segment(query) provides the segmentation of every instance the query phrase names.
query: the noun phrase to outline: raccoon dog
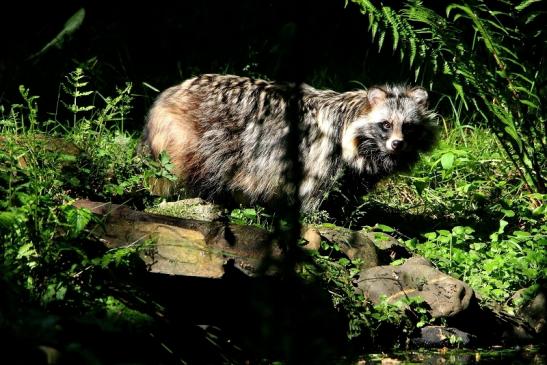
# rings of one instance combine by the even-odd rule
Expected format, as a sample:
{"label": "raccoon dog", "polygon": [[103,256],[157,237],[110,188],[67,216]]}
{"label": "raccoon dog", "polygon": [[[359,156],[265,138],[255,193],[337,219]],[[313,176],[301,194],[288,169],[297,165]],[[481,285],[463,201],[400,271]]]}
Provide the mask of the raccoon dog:
{"label": "raccoon dog", "polygon": [[[259,202],[267,205],[286,198],[294,189],[285,175],[292,164],[285,153],[290,124],[287,116],[291,85],[229,75],[208,74],[190,79],[161,93],[150,110],[144,132],[144,141],[156,158],[163,150],[168,153],[174,165],[174,173],[188,192],[212,198],[226,194],[243,197],[247,203]],[[306,84],[298,87],[300,98],[297,102],[299,137],[298,149],[302,170],[298,193],[304,211],[316,209],[336,177],[346,170],[358,173],[364,183],[373,183],[394,172],[409,168],[418,158],[419,152],[429,149],[435,141],[434,113],[428,109],[428,94],[424,88],[404,86],[379,86],[364,90],[341,93],[329,90],[318,90]]]}

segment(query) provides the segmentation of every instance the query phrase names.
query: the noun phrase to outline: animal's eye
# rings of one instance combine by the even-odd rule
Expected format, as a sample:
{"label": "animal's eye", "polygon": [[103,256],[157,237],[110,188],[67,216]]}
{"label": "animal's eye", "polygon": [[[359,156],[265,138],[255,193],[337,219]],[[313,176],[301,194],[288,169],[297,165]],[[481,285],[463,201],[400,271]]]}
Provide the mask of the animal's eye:
{"label": "animal's eye", "polygon": [[384,131],[386,131],[390,130],[392,126],[391,127],[391,123],[386,120],[385,120],[380,123],[381,127]]}

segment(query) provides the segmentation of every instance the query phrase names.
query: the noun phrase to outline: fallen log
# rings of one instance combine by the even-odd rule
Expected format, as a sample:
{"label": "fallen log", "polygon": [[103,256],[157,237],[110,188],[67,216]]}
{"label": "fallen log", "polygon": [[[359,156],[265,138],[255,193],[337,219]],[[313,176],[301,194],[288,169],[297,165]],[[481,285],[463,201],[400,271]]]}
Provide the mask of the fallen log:
{"label": "fallen log", "polygon": [[141,256],[147,265],[150,272],[210,278],[221,278],[224,273],[224,266],[230,261],[238,268],[252,276],[257,272],[263,259],[268,255],[276,257],[280,255],[279,248],[271,244],[268,232],[257,227],[245,226],[178,218],[136,211],[122,205],[84,200],[77,200],[75,206],[88,209],[93,213],[104,218],[103,223],[92,228],[92,233],[102,238],[108,248],[114,248],[140,244],[146,246]]}
{"label": "fallen log", "polygon": [[[95,225],[92,229],[92,233],[101,238],[109,249],[131,245],[140,245],[144,247],[141,256],[147,265],[150,272],[210,278],[221,278],[225,272],[225,265],[232,265],[250,276],[254,276],[262,270],[265,261],[281,258],[281,250],[270,232],[258,227],[221,222],[179,218],[157,214],[136,211],[121,205],[83,200],[75,201],[76,207],[89,209],[93,213],[103,218],[102,224]],[[343,252],[350,258],[361,258],[364,267],[371,267],[379,265],[374,242],[362,234],[341,228],[305,227],[301,236],[309,242],[305,249],[317,249],[322,239],[335,239]]]}

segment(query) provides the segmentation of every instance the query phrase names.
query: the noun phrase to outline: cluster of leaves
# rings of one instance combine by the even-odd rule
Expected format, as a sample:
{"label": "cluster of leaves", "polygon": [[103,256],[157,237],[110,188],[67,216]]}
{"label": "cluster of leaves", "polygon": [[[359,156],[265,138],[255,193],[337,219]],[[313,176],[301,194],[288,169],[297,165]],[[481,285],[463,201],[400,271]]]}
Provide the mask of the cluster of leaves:
{"label": "cluster of leaves", "polygon": [[[63,183],[59,175],[63,162],[62,155],[46,150],[43,141],[25,142],[25,135],[3,134],[2,147],[0,154],[0,225],[2,240],[3,265],[2,270],[4,278],[12,280],[28,290],[34,298],[45,302],[64,299],[69,286],[77,290],[77,278],[85,265],[87,258],[81,247],[70,244],[82,231],[91,218],[90,212],[77,209],[68,204],[60,188]],[[5,129],[7,120],[3,120]]]}
{"label": "cluster of leaves", "polygon": [[547,258],[544,254],[547,244],[545,234],[547,227],[544,223],[540,228],[533,228],[531,232],[520,230],[505,233],[506,221],[501,219],[499,229],[491,234],[490,240],[479,239],[473,235],[474,231],[471,227],[454,226],[451,231],[441,230],[424,234],[425,241],[415,239],[407,241],[408,247],[433,260],[440,269],[466,282],[474,288],[483,298],[503,303],[517,290],[531,285],[539,278],[547,276]]}
{"label": "cluster of leaves", "polygon": [[368,16],[371,35],[381,49],[387,36],[391,37],[393,52],[398,52],[402,60],[407,59],[410,68],[423,83],[437,81],[436,87],[451,86],[447,93],[469,113],[474,114],[495,132],[508,156],[532,191],[546,193],[545,171],[547,167],[546,110],[541,102],[545,95],[545,67],[541,67],[545,62],[544,48],[547,43],[547,34],[544,30],[545,14],[539,7],[538,2],[526,0],[517,5],[509,1],[487,2],[483,0],[457,1],[446,6],[444,14],[437,4],[426,5],[421,0],[406,0],[393,9],[381,1],[351,0],[359,5],[363,13]]}
{"label": "cluster of leaves", "polygon": [[[36,334],[32,341],[56,342],[61,326],[53,313],[78,316],[85,312],[95,319],[128,309],[110,294],[109,288],[114,282],[111,278],[112,270],[115,266],[118,272],[131,271],[135,261],[136,247],[107,250],[85,229],[94,218],[89,210],[76,208],[73,204],[73,198],[69,195],[78,184],[76,180],[100,171],[119,157],[112,155],[112,159],[101,158],[99,151],[95,151],[98,163],[87,170],[85,165],[75,172],[73,164],[82,162],[72,153],[85,150],[84,142],[98,138],[94,146],[107,145],[111,138],[117,138],[91,128],[85,130],[89,136],[78,140],[84,134],[79,123],[89,124],[85,118],[78,119],[75,128],[79,133],[73,132],[70,139],[44,134],[53,123],[39,123],[37,116],[36,97],[30,96],[28,89],[20,88],[25,103],[21,105],[12,105],[9,111],[0,116],[0,237],[0,288],[2,299],[0,303],[3,314],[0,326],[1,332],[13,330],[18,326],[27,328],[26,335]],[[123,112],[108,98],[110,116]],[[132,311],[128,321],[148,319],[147,315],[135,316]],[[104,107],[97,113],[106,119],[108,115]],[[75,150],[72,140],[82,142]],[[102,184],[106,192],[110,188],[107,182]],[[39,332],[44,338],[38,339]],[[70,344],[61,342],[60,346]],[[46,316],[42,311],[51,313]]]}
{"label": "cluster of leaves", "polygon": [[231,210],[230,215],[230,220],[232,223],[244,225],[252,225],[263,228],[268,229],[272,229],[272,220],[273,218],[271,214],[265,212],[265,209],[259,206],[254,207],[256,208],[243,208],[243,207]]}
{"label": "cluster of leaves", "polygon": [[[402,219],[390,217],[380,223],[393,224],[403,238],[407,232],[406,244],[417,252],[429,258],[440,268],[468,282],[486,299],[503,303],[517,289],[532,285],[546,276],[545,248],[547,231],[545,209],[547,165],[546,111],[541,101],[545,96],[545,47],[547,39],[543,24],[546,16],[538,1],[522,1],[517,4],[508,1],[490,2],[482,0],[464,1],[456,0],[447,4],[438,4],[430,1],[412,0],[396,3],[379,0],[352,0],[368,18],[370,34],[381,52],[386,52],[385,45],[389,42],[393,53],[407,64],[415,79],[444,95],[437,107],[452,113],[451,126],[445,121],[445,136],[437,149],[423,158],[410,175],[390,179],[372,194],[364,198],[364,204],[350,218],[357,221],[378,206],[390,206],[392,215],[399,215]],[[406,226],[406,218],[422,220],[421,224]]]}
{"label": "cluster of leaves", "polygon": [[[64,105],[72,114],[72,128],[63,130],[62,124],[38,123],[36,100],[26,89],[20,88],[25,105],[14,105],[0,122],[0,232],[3,262],[0,266],[3,281],[15,283],[31,298],[45,304],[55,303],[80,307],[88,301],[108,312],[123,309],[124,305],[116,298],[104,291],[104,285],[93,279],[113,265],[128,265],[135,250],[131,248],[102,252],[89,249],[85,228],[92,218],[89,211],[74,208],[67,194],[125,200],[145,191],[150,178],[173,179],[169,157],[163,154],[156,163],[134,154],[137,142],[123,127],[131,100],[131,85],[117,91],[116,97],[106,98],[89,91],[82,70],[77,70],[69,75],[64,90],[73,99]],[[434,226],[420,238],[408,239],[406,245],[431,260],[441,269],[469,283],[487,299],[503,302],[516,290],[546,277],[547,212],[544,194],[527,192],[518,171],[508,164],[506,150],[500,148],[493,135],[478,128],[459,126],[448,133],[439,147],[420,162],[410,176],[400,176],[390,180],[366,199],[362,209],[372,199],[430,219],[434,223],[447,217],[452,222],[462,221],[447,228]],[[390,340],[403,344],[410,332],[431,321],[420,298],[407,298],[395,304],[384,301],[376,306],[368,303],[356,292],[352,282],[361,264],[340,256],[338,246],[323,243],[322,254],[315,255],[314,264],[303,267],[303,275],[319,280],[331,294],[335,307],[347,315],[349,339],[388,331],[400,334],[399,338]],[[233,210],[230,217],[233,222],[270,228],[272,217],[258,208]],[[64,132],[55,144],[50,136],[44,139],[43,132]],[[102,98],[103,107],[85,101],[94,97]],[[77,154],[68,153],[68,143],[76,147]],[[147,317],[138,312],[131,312],[134,317]]]}
{"label": "cluster of leaves", "polygon": [[441,269],[467,282],[486,299],[502,302],[506,301],[516,290],[529,286],[547,276],[547,258],[544,253],[547,245],[547,229],[546,198],[545,194],[527,192],[515,171],[505,163],[506,159],[504,152],[486,148],[490,138],[490,146],[495,140],[484,132],[474,132],[476,141],[467,141],[466,149],[453,144],[451,148],[440,149],[424,163],[429,163],[437,178],[436,183],[428,182],[427,200],[438,199],[443,195],[451,200],[442,204],[453,214],[459,210],[460,214],[468,214],[466,224],[472,223],[474,228],[468,225],[457,225],[449,229],[441,229],[424,235],[426,241],[416,246],[417,240],[409,240],[408,244],[427,257],[433,259]]}
{"label": "cluster of leaves", "polygon": [[[170,171],[172,167],[167,156],[163,156],[157,161],[148,160],[145,155],[135,153],[139,140],[124,130],[124,123],[131,108],[131,84],[126,84],[124,88],[118,89],[115,97],[104,97],[100,94],[88,89],[88,84],[83,73],[82,69],[77,69],[67,76],[67,82],[62,86],[65,93],[72,99],[71,103],[63,103],[72,114],[73,126],[63,131],[63,138],[72,142],[79,150],[76,163],[72,166],[77,166],[77,170],[73,171],[68,181],[70,188],[81,196],[88,196],[92,198],[112,199],[122,201],[135,197],[144,198],[148,185],[158,178],[175,179]],[[103,106],[99,107],[89,102],[90,97],[95,103],[95,98],[101,98]]]}
{"label": "cluster of leaves", "polygon": [[451,219],[467,221],[477,224],[487,224],[486,220],[493,215],[495,221],[501,217],[501,205],[515,204],[514,197],[522,197],[526,202],[526,196],[524,184],[512,165],[507,163],[506,154],[499,146],[493,134],[487,130],[465,126],[460,126],[451,129],[444,135],[436,149],[423,157],[414,168],[411,174],[399,176],[390,180],[370,198],[403,208],[407,212],[431,217],[435,219]]}
{"label": "cluster of leaves", "polygon": [[[468,283],[486,300],[502,303],[507,301],[517,290],[533,285],[547,277],[547,257],[544,252],[547,245],[547,227],[546,194],[528,192],[518,174],[507,160],[505,153],[498,145],[492,133],[481,129],[462,126],[449,131],[437,149],[423,157],[410,176],[400,176],[389,180],[373,194],[366,198],[362,208],[366,210],[371,201],[380,202],[411,215],[425,217],[425,223],[420,232],[411,232],[405,242],[409,248],[434,262],[438,268]],[[408,228],[401,225],[394,227],[399,231],[408,232]]]}
{"label": "cluster of leaves", "polygon": [[[312,253],[313,262],[302,265],[299,273],[305,278],[318,281],[330,294],[334,307],[345,315],[348,321],[347,334],[349,340],[358,339],[359,343],[364,343],[386,346],[405,347],[410,337],[416,329],[433,322],[427,310],[427,306],[422,297],[405,297],[395,302],[390,301],[385,296],[379,304],[374,304],[367,300],[355,287],[354,281],[358,276],[363,263],[360,259],[351,260],[340,254],[340,248],[336,243],[322,241],[319,252]],[[386,338],[385,333],[391,334]]]}

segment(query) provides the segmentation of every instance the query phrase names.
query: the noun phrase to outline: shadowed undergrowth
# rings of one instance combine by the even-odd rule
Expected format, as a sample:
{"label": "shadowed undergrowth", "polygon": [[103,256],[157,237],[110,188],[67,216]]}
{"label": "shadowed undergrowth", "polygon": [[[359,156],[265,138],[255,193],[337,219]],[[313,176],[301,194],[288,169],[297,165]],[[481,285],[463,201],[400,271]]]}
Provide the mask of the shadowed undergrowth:
{"label": "shadowed undergrowth", "polygon": [[[193,347],[208,351],[212,362],[236,362],[249,356],[261,358],[263,352],[295,360],[318,348],[324,348],[317,358],[332,356],[340,351],[360,350],[371,345],[403,346],[410,331],[430,321],[419,302],[408,303],[418,315],[414,322],[401,315],[399,307],[385,303],[377,306],[363,305],[363,298],[356,294],[351,283],[357,264],[339,256],[336,247],[324,247],[305,276],[285,283],[255,282],[236,276],[218,284],[182,279],[174,285],[168,278],[148,277],[137,257],[141,245],[107,251],[85,227],[95,219],[88,211],[74,208],[70,202],[79,197],[124,203],[140,209],[157,204],[158,200],[147,193],[150,179],[171,179],[169,160],[152,161],[135,153],[139,136],[124,131],[123,122],[131,104],[129,84],[112,97],[93,98],[84,75],[78,70],[69,75],[65,87],[65,106],[73,115],[67,123],[38,120],[36,100],[25,87],[20,89],[24,104],[9,106],[1,118],[0,185],[0,227],[3,261],[0,267],[2,296],[0,330],[12,337],[12,349],[32,349],[27,356],[44,356],[36,346],[44,344],[63,354],[65,362],[91,363],[117,361],[109,355],[119,349],[120,360],[153,361],[197,360]],[[386,179],[374,191],[353,201],[351,210],[317,212],[304,219],[317,223],[333,222],[357,229],[380,230],[398,237],[408,247],[432,260],[439,268],[470,283],[488,301],[504,305],[510,311],[518,304],[508,300],[516,290],[528,286],[533,293],[545,275],[545,196],[527,191],[490,131],[451,124],[436,149],[423,157],[411,173]],[[273,215],[259,207],[242,207],[229,213],[235,223],[254,224],[270,229]],[[382,330],[401,334],[388,339],[375,337]],[[245,318],[249,304],[257,317]],[[224,327],[241,329],[238,333],[218,329]],[[152,353],[131,350],[142,346]],[[135,335],[120,338],[127,331]],[[310,337],[320,342],[308,344]],[[255,345],[255,351],[244,352]]]}

